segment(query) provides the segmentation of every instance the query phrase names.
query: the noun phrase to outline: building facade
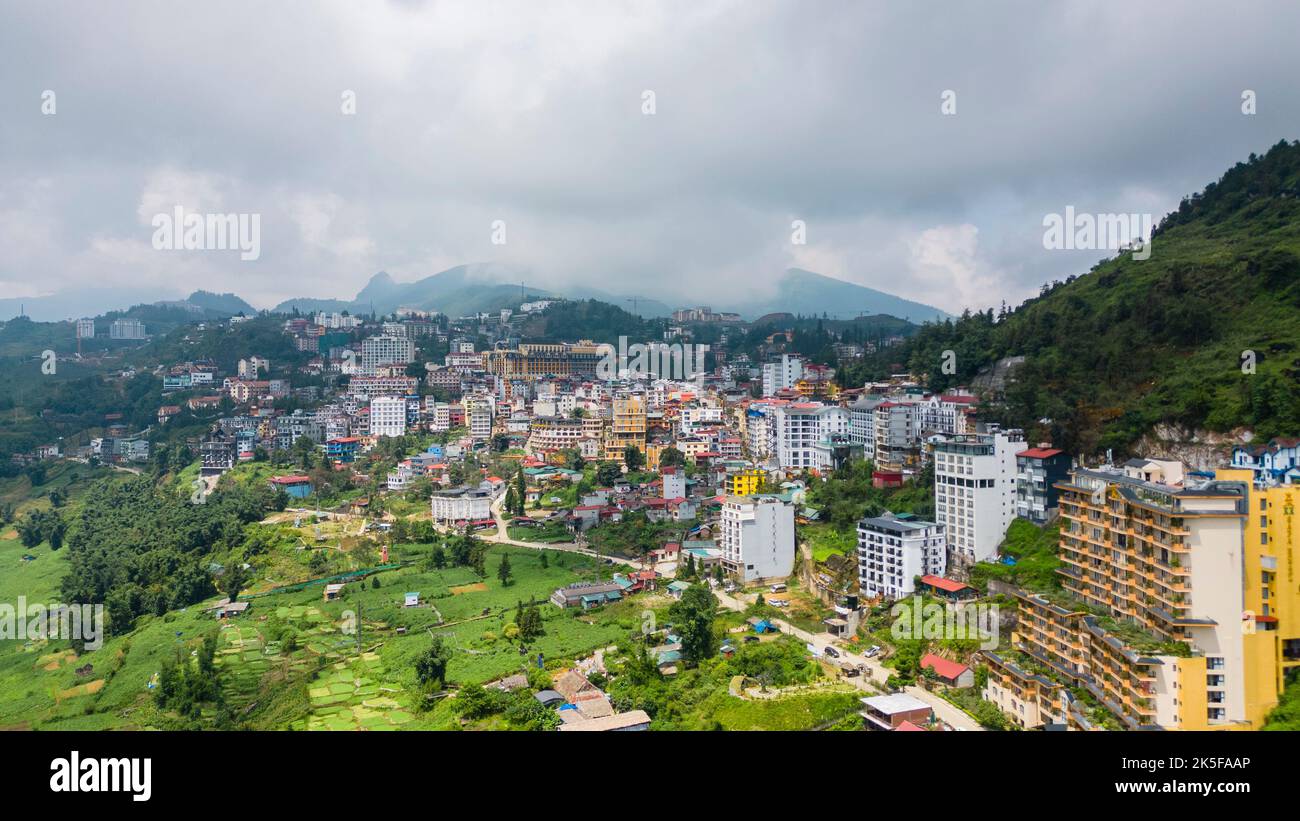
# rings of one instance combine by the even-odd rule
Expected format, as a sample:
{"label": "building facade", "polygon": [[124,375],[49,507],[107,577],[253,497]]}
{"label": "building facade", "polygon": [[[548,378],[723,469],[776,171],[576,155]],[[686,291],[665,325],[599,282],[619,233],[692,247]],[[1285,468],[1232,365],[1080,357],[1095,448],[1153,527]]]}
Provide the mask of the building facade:
{"label": "building facade", "polygon": [[866,598],[900,599],[916,593],[914,579],[924,575],[942,576],[946,570],[947,555],[942,524],[918,519],[908,514],[864,518],[858,522],[858,563],[860,592]]}
{"label": "building facade", "polygon": [[933,452],[935,481],[935,520],[944,527],[950,553],[949,559],[952,566],[968,567],[976,562],[993,559],[1016,513],[1016,453],[1022,449],[1025,441],[1019,431],[953,436],[935,443]]}
{"label": "building facade", "polygon": [[721,524],[722,561],[725,572],[746,583],[767,579],[785,579],[793,571],[795,547],[794,506],[777,496],[755,495],[746,497],[728,497],[723,506]]}

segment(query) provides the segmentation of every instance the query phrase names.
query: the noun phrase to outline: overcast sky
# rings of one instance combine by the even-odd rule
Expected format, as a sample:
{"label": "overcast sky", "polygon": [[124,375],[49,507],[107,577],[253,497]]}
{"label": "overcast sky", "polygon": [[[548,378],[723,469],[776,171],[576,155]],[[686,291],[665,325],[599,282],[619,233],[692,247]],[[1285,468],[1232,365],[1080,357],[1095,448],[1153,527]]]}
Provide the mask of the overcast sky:
{"label": "overcast sky", "polygon": [[[1,3],[0,8],[0,297],[27,297],[87,287],[154,287],[162,298],[201,289],[236,292],[260,308],[291,296],[350,297],[379,269],[409,281],[461,263],[499,261],[531,270],[528,281],[559,288],[575,283],[655,297],[670,305],[726,302],[729,291],[767,288],[787,266],[806,268],[950,310],[1019,302],[1046,281],[1085,271],[1105,252],[1044,250],[1043,218],[1070,205],[1084,212],[1165,212],[1248,154],[1300,135],[1300,4],[1293,2],[870,3],[729,1],[452,3],[387,3]],[[178,206],[203,212],[261,214],[261,256],[244,262],[235,251],[155,251],[151,219]],[[806,221],[807,245],[791,243],[791,221]],[[505,220],[506,245],[492,244],[492,221]],[[1242,114],[1242,92],[1255,91],[1257,114]],[[956,93],[956,115],[941,113],[943,91]],[[356,115],[342,113],[344,91],[355,92]],[[54,91],[55,114],[41,112],[44,91]],[[643,114],[646,90],[654,91],[654,115]]]}

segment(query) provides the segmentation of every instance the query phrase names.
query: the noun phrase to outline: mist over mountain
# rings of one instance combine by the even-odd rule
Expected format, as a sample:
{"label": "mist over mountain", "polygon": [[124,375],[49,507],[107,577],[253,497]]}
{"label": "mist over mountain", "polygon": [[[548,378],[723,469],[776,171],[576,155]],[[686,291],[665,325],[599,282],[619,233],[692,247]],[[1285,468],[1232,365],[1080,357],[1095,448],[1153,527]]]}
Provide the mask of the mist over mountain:
{"label": "mist over mountain", "polygon": [[[526,272],[503,265],[474,263],[454,267],[411,282],[399,282],[386,272],[377,272],[351,300],[311,294],[283,301],[269,309],[277,313],[334,311],[386,314],[400,308],[439,311],[452,317],[517,306],[528,299],[554,298],[593,299],[612,304],[645,318],[668,317],[676,309],[704,304],[718,311],[739,313],[746,321],[774,312],[848,320],[860,315],[884,314],[919,323],[950,318],[943,310],[884,292],[801,269],[789,269],[780,276],[775,293],[757,293],[739,287],[731,299],[712,300],[681,292],[671,299],[662,294],[589,287],[551,288],[529,281]],[[258,309],[234,293],[214,293],[198,289],[186,297],[129,289],[84,289],[49,296],[0,300],[0,320],[24,313],[35,321],[57,321],[97,315],[142,304],[165,304],[214,315],[256,314]]]}
{"label": "mist over mountain", "polygon": [[377,272],[351,302],[309,298],[291,299],[276,305],[274,311],[342,310],[387,313],[401,307],[440,311],[453,316],[514,306],[528,298],[563,297],[574,299],[593,299],[616,305],[642,317],[666,317],[676,309],[706,303],[715,310],[739,313],[746,319],[779,312],[801,315],[824,315],[845,320],[860,315],[886,314],[918,323],[949,318],[945,311],[870,288],[799,269],[789,269],[780,277],[775,294],[759,296],[738,288],[733,299],[721,301],[700,299],[686,292],[670,302],[660,295],[583,287],[553,289],[528,282],[521,272],[503,266],[475,264],[459,266],[412,282],[398,283],[387,272]]}

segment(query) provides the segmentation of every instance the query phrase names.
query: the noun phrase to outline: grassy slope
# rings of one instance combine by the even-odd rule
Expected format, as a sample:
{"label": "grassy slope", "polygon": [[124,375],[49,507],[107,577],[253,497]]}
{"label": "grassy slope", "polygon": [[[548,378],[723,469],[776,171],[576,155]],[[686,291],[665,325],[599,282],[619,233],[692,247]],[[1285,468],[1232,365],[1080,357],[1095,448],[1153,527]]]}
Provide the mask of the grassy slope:
{"label": "grassy slope", "polygon": [[[1150,259],[1141,262],[1124,253],[1024,304],[999,323],[972,320],[924,329],[912,349],[911,364],[940,387],[969,381],[977,371],[1003,356],[1024,355],[1029,359],[1007,394],[1007,420],[1072,449],[1124,448],[1160,421],[1220,431],[1249,425],[1265,436],[1294,433],[1298,423],[1296,382],[1300,372],[1300,210],[1300,145],[1280,145],[1256,162],[1235,167],[1180,216],[1171,214],[1153,244]],[[944,376],[939,367],[943,349],[956,351],[958,374]],[[1242,374],[1242,351],[1258,354],[1257,374]],[[1043,415],[1055,420],[1047,426],[1035,424]]]}

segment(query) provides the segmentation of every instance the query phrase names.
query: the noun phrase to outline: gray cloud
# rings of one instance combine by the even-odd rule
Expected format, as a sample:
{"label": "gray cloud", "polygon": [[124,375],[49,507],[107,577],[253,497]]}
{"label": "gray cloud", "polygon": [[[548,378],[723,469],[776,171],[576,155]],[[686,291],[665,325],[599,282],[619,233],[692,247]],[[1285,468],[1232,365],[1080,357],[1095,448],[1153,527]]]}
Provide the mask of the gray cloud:
{"label": "gray cloud", "polygon": [[[295,295],[351,297],[377,269],[407,281],[463,262],[499,261],[530,269],[541,285],[585,285],[655,296],[668,304],[725,303],[732,292],[767,289],[785,266],[803,267],[955,311],[1021,300],[1048,280],[1086,271],[1100,253],[1044,251],[1042,216],[1065,209],[1162,213],[1254,150],[1300,136],[1300,96],[1293,33],[1300,28],[1300,8],[1290,2],[1142,4],[1060,3],[901,4],[760,2],[602,3],[116,4],[101,9],[75,2],[3,7],[0,24],[0,298],[85,288],[154,286],[175,296],[196,288],[236,291],[261,307]],[[262,214],[262,256],[243,263],[234,252],[155,252],[148,217],[173,206]],[[808,245],[791,246],[790,223],[807,221]],[[1242,90],[1258,92],[1258,114],[1240,114]],[[956,91],[957,115],[940,115],[940,93]],[[490,244],[490,224],[506,220],[508,244]],[[339,112],[343,90],[356,92],[357,115]],[[41,115],[44,89],[57,93],[57,115]],[[643,90],[656,94],[655,116],[641,114]]]}

